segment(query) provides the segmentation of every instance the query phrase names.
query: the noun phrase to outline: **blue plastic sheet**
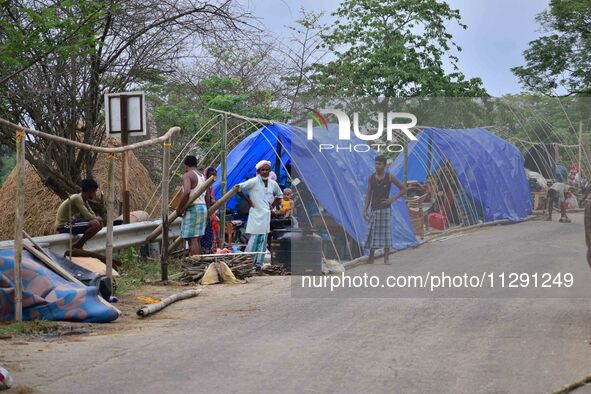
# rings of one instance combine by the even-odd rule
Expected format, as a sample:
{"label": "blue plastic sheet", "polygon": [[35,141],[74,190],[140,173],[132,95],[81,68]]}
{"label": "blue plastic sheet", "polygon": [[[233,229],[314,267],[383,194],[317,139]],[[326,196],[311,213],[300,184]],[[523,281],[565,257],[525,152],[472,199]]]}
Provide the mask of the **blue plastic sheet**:
{"label": "blue plastic sheet", "polygon": [[[64,279],[46,267],[26,251],[23,251],[21,270],[22,274],[23,304],[23,320],[30,320],[40,319],[58,321],[95,322],[101,323],[113,321],[119,317],[120,312],[100,297],[97,287],[90,287],[78,285]],[[0,251],[0,320],[14,320],[14,249]]]}
{"label": "blue plastic sheet", "polygon": [[[520,151],[513,145],[482,128],[466,129],[449,129],[429,128],[416,135],[418,140],[410,143],[408,153],[408,179],[426,182],[428,164],[432,165],[430,173],[434,172],[445,159],[450,161],[464,190],[474,203],[482,205],[485,222],[504,219],[516,221],[525,219],[532,209],[529,185],[524,170],[524,158]],[[391,171],[399,177],[403,175],[404,158],[401,154],[391,166]]]}

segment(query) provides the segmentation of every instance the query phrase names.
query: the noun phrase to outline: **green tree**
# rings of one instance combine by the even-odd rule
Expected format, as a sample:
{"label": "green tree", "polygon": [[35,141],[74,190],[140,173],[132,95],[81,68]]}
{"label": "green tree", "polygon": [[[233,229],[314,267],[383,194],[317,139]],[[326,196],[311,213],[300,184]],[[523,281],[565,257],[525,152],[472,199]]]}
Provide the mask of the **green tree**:
{"label": "green tree", "polygon": [[[347,97],[356,96],[410,97],[417,96],[480,96],[486,93],[479,78],[468,79],[457,69],[458,58],[451,52],[461,50],[452,40],[452,35],[445,30],[448,23],[457,22],[461,27],[466,28],[461,22],[459,11],[452,9],[444,2],[436,0],[344,0],[333,14],[338,19],[333,30],[324,36],[324,43],[332,53],[335,59],[325,64],[315,64],[313,78],[316,92],[326,95],[337,94]],[[445,60],[451,64],[454,72],[446,73],[444,69]]]}
{"label": "green tree", "polygon": [[[205,1],[183,0],[168,2],[153,0],[106,1],[78,0],[0,0],[0,116],[29,127],[90,144],[100,145],[104,140],[103,94],[107,89],[111,92],[126,91],[170,73],[177,68],[179,59],[191,53],[195,46],[207,40],[223,41],[243,31],[248,18],[239,12],[233,0],[217,0]],[[63,146],[40,138],[27,144],[27,158],[47,185],[62,198],[79,189],[77,185],[82,177],[91,175],[96,157],[94,153]],[[11,143],[12,132],[0,131],[4,143]]]}
{"label": "green tree", "polygon": [[[173,155],[178,155],[183,147],[192,140],[188,147],[189,151],[198,152],[203,165],[217,165],[222,147],[221,142],[221,125],[220,120],[212,121],[218,115],[208,109],[212,108],[255,118],[278,120],[283,120],[287,118],[287,114],[277,106],[274,94],[266,89],[258,89],[245,80],[235,77],[213,75],[201,81],[168,82],[164,80],[157,84],[151,84],[145,87],[149,93],[148,98],[154,108],[154,119],[158,128],[164,130],[174,125],[181,125],[181,136],[173,146]],[[260,124],[252,124],[239,121],[242,125],[231,132],[228,138],[228,143],[230,149],[241,141],[244,136],[259,128]],[[229,117],[229,129],[239,124]],[[158,162],[151,172],[154,174],[159,173]],[[149,168],[151,163],[145,163]],[[194,138],[196,133],[200,134]]]}
{"label": "green tree", "polygon": [[524,53],[525,65],[512,68],[514,73],[528,90],[549,95],[568,95],[587,96],[591,95],[591,2],[587,0],[551,0],[549,9],[542,12],[536,18],[547,34],[529,43],[529,47]]}

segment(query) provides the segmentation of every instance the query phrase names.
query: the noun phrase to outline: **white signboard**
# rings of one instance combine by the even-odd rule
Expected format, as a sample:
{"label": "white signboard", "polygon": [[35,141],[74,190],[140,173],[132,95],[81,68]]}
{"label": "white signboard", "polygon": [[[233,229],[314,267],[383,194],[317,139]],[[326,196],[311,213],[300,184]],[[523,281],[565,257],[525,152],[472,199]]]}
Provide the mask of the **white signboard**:
{"label": "white signboard", "polygon": [[108,136],[120,136],[125,129],[129,136],[142,136],[147,134],[147,127],[144,92],[127,92],[123,93],[115,93],[105,94],[105,115],[106,131]]}

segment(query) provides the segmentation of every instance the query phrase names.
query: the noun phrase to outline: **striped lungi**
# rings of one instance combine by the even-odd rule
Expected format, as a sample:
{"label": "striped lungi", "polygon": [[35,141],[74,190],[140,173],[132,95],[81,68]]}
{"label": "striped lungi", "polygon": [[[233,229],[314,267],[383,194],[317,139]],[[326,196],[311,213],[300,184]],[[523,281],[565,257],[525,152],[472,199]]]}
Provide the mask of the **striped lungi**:
{"label": "striped lungi", "polygon": [[181,231],[181,235],[183,239],[187,239],[192,238],[203,236],[205,232],[207,221],[207,208],[205,204],[194,204],[187,208],[184,213],[182,221]]}
{"label": "striped lungi", "polygon": [[366,249],[372,249],[389,248],[393,246],[392,233],[392,210],[390,206],[376,210],[371,212],[369,224],[364,247]]}
{"label": "striped lungi", "polygon": [[[246,248],[244,252],[266,252],[267,248],[267,234],[251,234]],[[265,253],[258,253],[260,254],[253,255],[253,259],[255,266],[260,267],[263,265],[264,261]]]}

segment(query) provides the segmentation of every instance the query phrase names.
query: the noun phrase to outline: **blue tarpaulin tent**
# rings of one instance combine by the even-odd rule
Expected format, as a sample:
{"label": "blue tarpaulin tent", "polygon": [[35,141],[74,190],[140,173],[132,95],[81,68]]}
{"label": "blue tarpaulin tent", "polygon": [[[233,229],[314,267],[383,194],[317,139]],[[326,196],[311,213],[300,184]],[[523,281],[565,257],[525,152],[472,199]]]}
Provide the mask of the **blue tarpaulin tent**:
{"label": "blue tarpaulin tent", "polygon": [[[330,124],[328,128],[314,128],[314,140],[308,140],[306,131],[300,128],[283,124],[274,124],[255,131],[231,151],[227,158],[227,182],[228,188],[249,178],[255,176],[255,164],[262,159],[271,161],[273,170],[277,159],[276,149],[280,146],[281,158],[281,172],[279,176],[280,183],[286,177],[285,166],[292,165],[315,199],[350,236],[363,246],[368,223],[363,219],[363,206],[369,176],[374,170],[374,159],[376,154],[372,151],[361,153],[344,149],[337,149],[319,151],[319,144],[348,145],[338,139],[338,127]],[[394,248],[402,249],[419,244],[414,234],[405,202],[400,199],[394,204],[393,215],[393,228]],[[218,181],[213,185],[217,197],[221,196],[220,178],[222,169],[218,167]],[[365,142],[352,137],[351,144],[361,144]],[[236,202],[234,198],[228,205],[230,209],[235,208]],[[397,187],[392,186],[392,194],[398,193]],[[300,221],[305,220],[300,211]]]}
{"label": "blue tarpaulin tent", "polygon": [[[524,158],[520,151],[513,145],[482,128],[466,129],[450,129],[428,128],[417,135],[418,141],[410,142],[408,150],[408,180],[426,181],[428,165],[432,166],[429,173],[433,173],[445,159],[450,161],[466,194],[482,208],[485,222],[504,219],[518,221],[526,218],[532,209],[529,186],[524,170]],[[403,174],[404,158],[401,154],[391,166],[391,172],[401,178]]]}

